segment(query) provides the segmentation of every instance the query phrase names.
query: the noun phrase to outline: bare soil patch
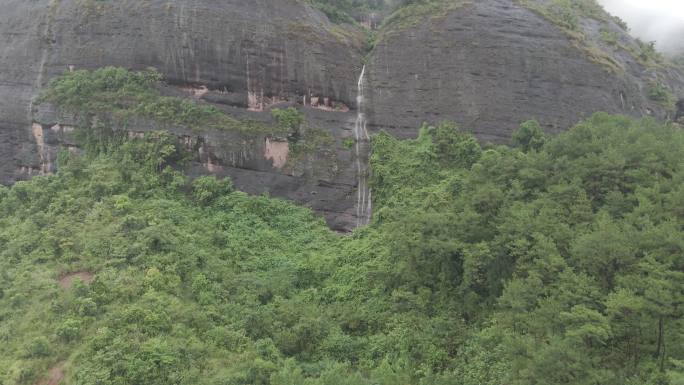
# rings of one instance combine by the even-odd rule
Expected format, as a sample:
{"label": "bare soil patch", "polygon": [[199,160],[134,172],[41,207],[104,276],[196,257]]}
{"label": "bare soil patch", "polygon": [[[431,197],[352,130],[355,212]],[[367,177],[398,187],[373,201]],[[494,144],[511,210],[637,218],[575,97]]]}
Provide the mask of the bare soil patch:
{"label": "bare soil patch", "polygon": [[48,377],[40,381],[35,385],[57,385],[61,382],[64,377],[64,367],[65,363],[61,362],[50,369],[48,373]]}
{"label": "bare soil patch", "polygon": [[76,272],[63,275],[59,280],[59,284],[61,288],[66,289],[71,288],[74,282],[77,278],[86,283],[91,283],[94,279],[94,274],[86,271],[82,271],[80,272]]}

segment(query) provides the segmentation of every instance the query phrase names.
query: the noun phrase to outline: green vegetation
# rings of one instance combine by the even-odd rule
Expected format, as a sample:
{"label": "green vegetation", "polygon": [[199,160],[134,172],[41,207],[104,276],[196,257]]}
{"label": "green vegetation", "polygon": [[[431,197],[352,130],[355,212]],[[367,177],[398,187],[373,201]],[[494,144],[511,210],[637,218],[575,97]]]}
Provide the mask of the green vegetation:
{"label": "green vegetation", "polygon": [[305,117],[300,111],[292,107],[285,109],[279,109],[277,108],[272,110],[271,113],[281,127],[287,131],[295,135],[299,136],[302,128],[305,122]]}
{"label": "green vegetation", "polygon": [[601,29],[600,34],[602,40],[607,44],[617,47],[619,42],[618,41],[618,36],[616,33],[606,29]]}
{"label": "green vegetation", "polygon": [[[549,1],[527,0],[516,0],[520,3],[541,15],[558,26],[570,39],[577,49],[581,50],[589,59],[603,66],[610,72],[617,73],[623,71],[622,65],[612,57],[611,53],[603,51],[592,39],[585,34],[581,24],[583,19],[593,19],[603,23],[613,20],[624,28],[624,22],[611,16],[594,0],[553,0]],[[600,39],[614,46],[613,39],[617,44],[617,36],[613,36],[607,29],[600,33]]]}
{"label": "green vegetation", "polygon": [[[602,65],[610,72],[617,73],[624,71],[622,64],[615,60],[611,52],[607,52],[600,47],[602,42],[616,49],[621,49],[629,52],[643,65],[649,67],[659,67],[672,64],[660,53],[656,50],[654,42],[646,43],[636,38],[637,47],[627,46],[620,43],[618,33],[612,30],[609,23],[614,22],[625,32],[630,31],[627,25],[622,19],[608,14],[596,0],[552,0],[548,1],[530,0],[517,0],[517,1],[540,14],[563,30],[577,48],[584,52],[590,60]],[[592,19],[598,21],[602,26],[598,36],[591,36],[585,33],[582,23],[582,20]]]}
{"label": "green vegetation", "polygon": [[543,146],[546,140],[542,129],[538,122],[534,120],[532,120],[522,123],[518,130],[514,134],[512,138],[512,145],[523,150],[521,151],[527,152],[534,150],[540,150]]}
{"label": "green vegetation", "polygon": [[684,68],[684,53],[679,53],[681,54],[676,55],[673,59],[674,64],[682,68]]}
{"label": "green vegetation", "polygon": [[289,143],[289,149],[288,164],[289,168],[293,168],[297,166],[304,157],[314,155],[318,152],[324,152],[324,159],[319,159],[319,163],[324,161],[333,163],[329,165],[332,170],[336,168],[334,153],[331,148],[334,142],[334,138],[330,132],[317,127],[313,127],[308,124],[302,112],[292,107],[285,109],[273,109],[271,113],[278,123],[281,129],[289,133],[287,138]]}
{"label": "green vegetation", "polygon": [[427,18],[434,19],[444,17],[453,10],[473,2],[470,0],[417,0],[413,1],[407,1],[386,19],[382,24],[379,35],[377,38],[379,40],[387,36],[416,26],[423,22]]}
{"label": "green vegetation", "polygon": [[606,20],[609,16],[601,6],[594,0],[555,0],[538,2],[534,0],[522,0],[527,6],[537,11],[556,24],[567,30],[575,31],[579,31],[581,19],[586,18],[592,18],[598,20]]}
{"label": "green vegetation", "polygon": [[386,14],[398,7],[402,6],[403,4],[415,2],[414,0],[399,0],[395,1],[377,0],[306,0],[311,4],[326,14],[331,21],[335,23],[353,23],[356,17],[374,12],[379,13]]}
{"label": "green vegetation", "polygon": [[236,130],[246,132],[263,132],[271,129],[256,123],[240,121],[210,106],[184,98],[161,96],[159,89],[162,78],[160,74],[153,70],[137,72],[118,67],[105,67],[94,71],[80,70],[65,73],[54,80],[39,101],[51,103],[68,112],[77,114],[82,117],[85,124],[91,124],[94,117],[115,126],[126,126],[132,117],[152,120],[162,124],[188,127],[199,130],[204,129],[215,129]]}
{"label": "green vegetation", "polygon": [[452,10],[473,2],[469,0],[398,0],[394,1],[378,0],[309,0],[313,5],[324,12],[331,21],[338,23],[351,23],[363,16],[372,13],[385,17],[378,34],[369,31],[367,46],[369,51],[373,48],[377,40],[417,25],[429,17],[434,18],[444,17]]}
{"label": "green vegetation", "polygon": [[657,50],[655,46],[655,42],[650,42],[646,43],[639,39],[635,39],[639,50],[633,53],[641,63],[646,66],[656,66],[663,63],[665,60],[664,56],[659,52]]}
{"label": "green vegetation", "polygon": [[[370,3],[364,0],[358,0],[354,1],[350,0],[308,0],[312,5],[323,12],[334,23],[354,23],[353,13],[361,11],[366,11],[370,9]],[[381,5],[383,2],[377,2]]]}
{"label": "green vegetation", "polygon": [[364,384],[484,385],[563,384],[679,384],[684,375],[683,290],[684,270],[684,131],[657,122],[598,114],[556,138],[545,138],[536,121],[525,122],[515,136],[516,147],[481,147],[475,139],[447,124],[423,128],[418,139],[401,141],[383,133],[374,138],[372,161],[375,210],[372,224],[345,237],[332,232],[308,210],[280,200],[236,192],[229,181],[206,177],[190,183],[180,170],[187,156],[173,137],[160,131],[135,140],[111,133],[80,135],[88,151],[81,156],[65,151],[59,158],[59,173],[0,188],[0,384],[37,384],[50,369],[64,364],[64,384],[269,384],[273,385]]}
{"label": "green vegetation", "polygon": [[441,0],[421,0],[417,1],[409,2],[404,6],[400,8],[384,21],[383,27],[393,26],[398,29],[404,29],[416,25],[425,17],[437,12],[444,13],[452,2]]}
{"label": "green vegetation", "polygon": [[356,142],[355,141],[353,138],[346,138],[343,142],[343,147],[349,150],[353,149]]}
{"label": "green vegetation", "polygon": [[668,87],[660,81],[658,80],[650,83],[648,93],[650,99],[657,102],[663,106],[669,111],[674,112],[675,108],[676,99]]}

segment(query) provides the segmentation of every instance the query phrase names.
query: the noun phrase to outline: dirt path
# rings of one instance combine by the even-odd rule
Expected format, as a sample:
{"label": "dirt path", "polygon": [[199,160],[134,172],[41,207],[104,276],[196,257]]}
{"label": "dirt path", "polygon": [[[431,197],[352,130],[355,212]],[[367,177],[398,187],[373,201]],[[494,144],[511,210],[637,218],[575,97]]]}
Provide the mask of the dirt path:
{"label": "dirt path", "polygon": [[81,272],[70,273],[62,276],[59,280],[59,284],[61,288],[66,289],[71,288],[75,279],[79,279],[85,283],[91,283],[94,279],[94,274],[89,272],[83,271]]}
{"label": "dirt path", "polygon": [[37,383],[36,385],[59,385],[64,377],[64,370],[65,362],[59,363],[49,370],[47,378]]}

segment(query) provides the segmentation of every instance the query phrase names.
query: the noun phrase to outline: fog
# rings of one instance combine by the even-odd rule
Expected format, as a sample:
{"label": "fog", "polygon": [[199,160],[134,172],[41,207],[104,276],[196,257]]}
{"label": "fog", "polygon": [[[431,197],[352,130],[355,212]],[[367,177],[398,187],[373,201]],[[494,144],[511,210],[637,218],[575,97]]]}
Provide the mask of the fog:
{"label": "fog", "polygon": [[599,0],[606,10],[627,22],[633,35],[645,41],[655,41],[659,50],[671,54],[684,52],[684,0]]}

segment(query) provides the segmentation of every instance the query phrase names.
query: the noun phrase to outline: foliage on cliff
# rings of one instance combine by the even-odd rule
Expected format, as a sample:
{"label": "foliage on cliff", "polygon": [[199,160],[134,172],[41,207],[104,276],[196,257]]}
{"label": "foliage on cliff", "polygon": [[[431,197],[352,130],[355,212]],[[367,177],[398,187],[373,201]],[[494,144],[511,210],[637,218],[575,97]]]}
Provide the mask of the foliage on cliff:
{"label": "foliage on cliff", "polygon": [[105,67],[93,71],[81,70],[67,72],[53,80],[38,102],[49,102],[68,112],[77,114],[90,122],[94,117],[106,121],[110,121],[119,126],[126,126],[129,121],[134,118],[148,119],[162,124],[182,126],[200,130],[210,128],[214,129],[237,130],[245,132],[265,131],[269,129],[259,124],[238,120],[212,106],[207,105],[185,98],[162,96],[159,90],[163,76],[154,70],[142,71],[132,71],[119,67]]}
{"label": "foliage on cliff", "polygon": [[[433,12],[444,11],[450,9],[453,4],[462,1],[430,0],[309,0],[313,6],[324,12],[331,21],[339,23],[344,22],[353,22],[373,13],[382,18],[392,15],[393,21],[410,19],[419,20],[421,17]],[[412,18],[408,16],[418,11]]]}
{"label": "foliage on cliff", "polygon": [[[63,367],[65,384],[270,384],[274,385],[361,384],[679,384],[684,376],[683,322],[684,252],[684,132],[655,122],[598,114],[557,138],[545,138],[534,122],[525,123],[515,137],[516,147],[481,147],[475,139],[447,124],[423,128],[418,139],[401,141],[382,133],[373,140],[373,188],[376,206],[372,224],[347,237],[333,233],[308,210],[265,196],[251,197],[233,190],[230,182],[208,177],[189,182],[180,170],[186,155],[171,136],[160,132],[141,139],[102,139],[108,136],[85,136],[97,150],[80,156],[63,152],[57,175],[41,177],[0,190],[0,384],[36,384],[52,367]],[[74,272],[93,280],[70,282]]]}
{"label": "foliage on cliff", "polygon": [[384,0],[308,0],[312,5],[326,14],[330,20],[337,23],[350,22],[354,22],[354,17],[361,13],[365,13],[384,10],[387,8],[387,2]]}

